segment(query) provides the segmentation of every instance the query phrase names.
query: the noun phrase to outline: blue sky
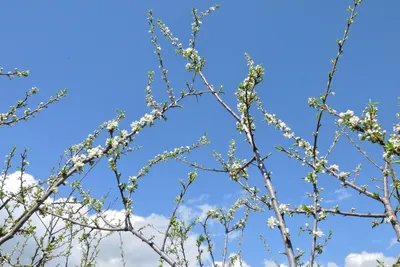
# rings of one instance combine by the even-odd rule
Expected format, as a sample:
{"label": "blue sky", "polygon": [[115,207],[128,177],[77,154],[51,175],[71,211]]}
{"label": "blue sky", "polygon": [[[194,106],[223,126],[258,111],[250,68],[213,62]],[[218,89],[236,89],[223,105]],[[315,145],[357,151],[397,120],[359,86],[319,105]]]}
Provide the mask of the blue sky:
{"label": "blue sky", "polygon": [[[5,109],[24,95],[25,90],[37,85],[41,93],[31,103],[43,101],[62,88],[68,88],[68,97],[33,120],[1,131],[0,151],[5,155],[13,145],[29,148],[30,173],[38,179],[44,179],[57,164],[64,149],[82,140],[101,123],[113,118],[117,108],[126,111],[125,127],[148,111],[144,100],[147,71],[155,70],[157,80],[153,89],[159,101],[167,98],[166,90],[159,78],[158,65],[149,37],[146,12],[153,8],[154,16],[163,20],[186,47],[190,38],[192,6],[202,10],[217,3],[210,1],[71,1],[4,2],[0,14],[3,21],[1,49],[2,66],[7,70],[17,68],[31,70],[29,79],[2,80],[2,95],[0,105]],[[325,89],[331,59],[337,54],[335,40],[341,37],[349,14],[346,10],[351,1],[220,1],[221,9],[204,21],[197,44],[198,53],[206,58],[205,74],[214,85],[224,84],[226,101],[235,107],[234,90],[248,72],[243,54],[248,52],[256,63],[262,63],[266,71],[265,81],[259,86],[258,91],[266,109],[285,121],[296,133],[310,140],[315,123],[315,111],[308,107],[307,98],[320,95]],[[398,71],[400,66],[399,1],[365,1],[360,7],[334,81],[333,88],[337,95],[328,101],[339,111],[351,109],[359,114],[371,99],[378,102],[383,124],[389,131],[398,111]],[[143,164],[158,153],[178,146],[192,144],[206,131],[212,144],[192,154],[192,159],[209,166],[217,166],[211,152],[227,153],[230,138],[237,139],[239,157],[250,158],[250,151],[242,136],[235,131],[235,122],[225,113],[211,96],[203,96],[197,104],[195,99],[186,100],[183,110],[174,110],[168,114],[168,123],[158,122],[156,127],[144,130],[136,140],[143,148],[122,160],[122,171],[126,176],[136,174]],[[387,224],[371,231],[370,220],[333,217],[329,222],[322,224],[323,230],[334,229],[334,235],[330,245],[320,260],[323,264],[333,260],[341,267],[344,259],[349,253],[382,252],[387,256],[395,256],[399,245],[387,250],[390,239],[395,235]],[[257,131],[257,139],[264,154],[275,152],[266,165],[274,174],[273,179],[282,202],[305,203],[304,192],[311,189],[301,179],[309,170],[275,151],[273,147],[278,144],[291,145],[280,134],[259,121]],[[178,178],[185,178],[188,169],[177,163],[171,162],[156,167],[140,184],[140,189],[135,197],[137,215],[146,216],[152,213],[167,215],[171,212],[174,198],[179,190]],[[198,198],[206,193],[209,197],[196,204],[228,206],[234,200],[226,195],[238,196],[239,187],[222,174],[201,173],[188,198]],[[252,220],[253,225],[247,231],[247,249],[242,252],[246,262],[259,267],[268,256],[257,236],[262,230],[274,244],[277,233],[264,227],[268,214],[257,214]],[[341,185],[330,177],[325,177],[326,200],[335,200],[325,205],[339,204],[345,208],[357,207],[362,212],[374,206],[367,200],[350,191],[338,191]],[[184,88],[184,83],[190,76],[184,69],[185,61],[174,53],[173,47],[160,37],[166,65],[173,88],[178,92]],[[111,196],[116,198],[114,181],[111,173],[100,168],[86,181],[94,195],[100,196],[111,189]],[[366,162],[343,140],[332,158],[344,169],[352,170],[360,162]],[[321,150],[330,144],[334,127],[332,119],[325,117]],[[251,171],[252,182],[261,188],[262,180],[257,171]],[[289,220],[293,231],[304,221],[302,217]],[[373,170],[366,163],[363,178],[367,184]],[[308,248],[308,241],[301,237],[294,246]],[[367,146],[379,160],[379,149]],[[338,196],[350,196],[338,202]]]}

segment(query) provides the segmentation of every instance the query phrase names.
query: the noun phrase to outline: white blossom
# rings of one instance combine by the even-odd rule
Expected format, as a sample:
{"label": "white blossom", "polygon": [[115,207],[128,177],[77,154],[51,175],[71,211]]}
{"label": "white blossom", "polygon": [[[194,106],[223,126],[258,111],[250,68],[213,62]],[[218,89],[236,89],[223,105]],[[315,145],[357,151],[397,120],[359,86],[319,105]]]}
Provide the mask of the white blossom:
{"label": "white blossom", "polygon": [[279,211],[282,213],[287,213],[289,209],[290,204],[280,204],[279,207]]}
{"label": "white blossom", "polygon": [[320,238],[325,235],[324,234],[318,227],[318,230],[313,232],[314,236]]}
{"label": "white blossom", "polygon": [[126,130],[122,130],[121,133],[120,132],[122,138],[126,138],[128,135],[128,131]]}
{"label": "white blossom", "polygon": [[131,126],[132,130],[133,131],[137,131],[139,126],[140,126],[140,123],[137,121],[133,121],[135,122],[132,122],[130,126]]}
{"label": "white blossom", "polygon": [[346,178],[350,176],[350,173],[348,172],[341,172],[338,174],[338,178],[342,179]]}
{"label": "white blossom", "polygon": [[109,121],[107,125],[107,130],[110,131],[115,130],[118,126],[118,121],[114,120],[113,121]]}
{"label": "white blossom", "polygon": [[103,148],[100,146],[96,146],[98,147],[92,148],[87,150],[89,158],[98,158],[102,156],[103,154]]}
{"label": "white blossom", "polygon": [[80,154],[82,155],[76,155],[72,157],[72,162],[74,163],[74,167],[78,169],[82,169],[84,167],[84,163],[83,161],[87,158],[85,154]]}
{"label": "white blossom", "polygon": [[335,164],[332,165],[328,167],[330,168],[327,168],[331,171],[335,172],[339,171],[339,166]]}
{"label": "white blossom", "polygon": [[289,139],[294,137],[294,133],[292,132],[285,132],[283,135],[284,137]]}
{"label": "white blossom", "polygon": [[116,136],[112,138],[108,138],[106,141],[106,145],[112,146],[110,147],[114,149],[117,148],[119,144],[120,138],[119,136]]}
{"label": "white blossom", "polygon": [[353,126],[357,126],[358,125],[360,121],[359,117],[355,116],[354,116],[349,119],[349,123]]}
{"label": "white blossom", "polygon": [[275,217],[271,216],[267,221],[267,226],[271,228],[272,230],[276,225],[277,227],[278,222]]}
{"label": "white blossom", "polygon": [[354,114],[355,113],[351,110],[347,110],[344,114],[342,111],[339,115],[341,118],[348,117],[352,117]]}

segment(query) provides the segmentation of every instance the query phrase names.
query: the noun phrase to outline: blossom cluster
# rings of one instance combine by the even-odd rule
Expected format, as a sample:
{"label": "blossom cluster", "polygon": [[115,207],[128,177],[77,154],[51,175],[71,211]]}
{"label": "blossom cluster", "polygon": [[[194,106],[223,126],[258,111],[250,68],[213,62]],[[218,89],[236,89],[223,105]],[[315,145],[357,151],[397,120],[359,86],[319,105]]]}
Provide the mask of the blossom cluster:
{"label": "blossom cluster", "polygon": [[173,34],[169,28],[161,21],[163,20],[158,19],[157,21],[157,25],[158,25],[160,30],[165,37],[166,37],[171,41],[172,45],[176,47],[177,49],[182,50],[182,45],[183,44],[179,43],[179,39],[173,36]]}
{"label": "blossom cluster", "polygon": [[[393,132],[389,137],[388,141],[386,144],[385,148],[385,152],[384,157],[386,158],[390,158],[396,155],[400,156],[400,123],[396,123],[398,124],[394,124],[393,128]],[[400,120],[400,113],[397,113],[397,116]]]}
{"label": "blossom cluster", "polygon": [[154,78],[154,73],[153,71],[149,71],[148,74],[148,82],[145,90],[146,94],[146,102],[147,106],[152,107],[153,107],[157,104],[156,102],[153,98],[151,84],[153,82]]}
{"label": "blossom cluster", "polygon": [[190,47],[186,49],[183,51],[183,55],[185,59],[186,58],[192,61],[197,61],[199,60],[198,51]]}
{"label": "blossom cluster", "polygon": [[361,118],[355,116],[353,111],[349,110],[343,113],[344,112],[337,114],[340,118],[338,121],[339,124],[343,123],[346,126],[352,131],[357,131],[359,132],[358,136],[361,140],[365,140],[373,142],[371,143],[383,142],[386,131],[382,130],[382,125],[378,123],[377,113],[378,109],[373,103],[369,103],[371,104],[365,109]]}
{"label": "blossom cluster", "polygon": [[[283,136],[286,138],[295,140],[295,142],[294,146],[301,147],[304,151],[304,153],[307,157],[312,158],[314,157],[314,148],[309,142],[305,140],[300,137],[297,137],[295,134],[287,124],[278,118],[277,118],[275,114],[272,114],[267,112],[263,110],[264,116],[264,120],[269,124],[267,125],[276,126],[274,127],[282,132],[283,132]],[[297,155],[299,151],[294,151],[294,153],[288,156],[300,159],[304,162],[308,161],[307,160],[306,158],[302,159]],[[315,150],[315,155],[319,154],[319,150]],[[261,105],[259,105],[261,109],[262,109]],[[323,160],[321,157],[320,161]]]}
{"label": "blossom cluster", "polygon": [[280,203],[279,208],[280,213],[284,214],[289,212],[289,208],[290,204],[281,204]]}
{"label": "blossom cluster", "polygon": [[279,224],[278,220],[273,216],[271,216],[267,221],[267,226],[271,228],[271,229],[275,229],[273,228],[279,225]]}
{"label": "blossom cluster", "polygon": [[118,128],[118,121],[116,120],[112,120],[113,121],[109,121],[107,124],[107,129],[108,131],[112,132]]}
{"label": "blossom cluster", "polygon": [[256,129],[256,127],[254,123],[254,118],[249,115],[250,116],[244,116],[246,115],[242,114],[240,120],[240,122],[236,122],[236,128],[240,133],[245,132],[246,132],[245,128],[253,130],[254,132]]}
{"label": "blossom cluster", "polygon": [[233,180],[237,180],[241,177],[248,179],[248,174],[246,168],[243,168],[243,165],[237,160],[234,162],[233,162],[229,169],[231,175]]}
{"label": "blossom cluster", "polygon": [[35,114],[41,112],[45,108],[46,108],[51,104],[57,101],[66,96],[67,91],[68,90],[64,89],[57,93],[55,97],[51,97],[46,103],[40,102],[35,109],[31,110],[32,109],[28,108],[23,111],[23,115],[18,115],[17,113],[18,111],[22,112],[22,108],[26,107],[28,104],[28,100],[34,95],[38,93],[39,89],[33,86],[26,94],[24,99],[16,101],[16,105],[12,105],[6,113],[0,113],[0,126],[7,125],[11,126],[19,121],[24,120],[26,121],[30,118],[34,117]]}
{"label": "blossom cluster", "polygon": [[254,90],[255,86],[261,82],[264,78],[264,68],[260,64],[255,66],[253,61],[247,53],[245,55],[249,69],[249,72],[247,76],[243,81],[243,82],[239,84],[238,88],[235,93],[238,101],[238,111],[243,114],[248,113],[248,109],[257,98],[256,91]]}
{"label": "blossom cluster", "polygon": [[317,231],[313,231],[313,235],[318,238],[322,238],[320,237],[324,236],[324,233],[321,231],[322,230],[318,228]]}
{"label": "blossom cluster", "polygon": [[100,145],[94,148],[91,148],[87,150],[88,156],[90,158],[100,158],[103,154],[104,150]]}
{"label": "blossom cluster", "polygon": [[[295,135],[291,128],[286,125],[286,123],[277,118],[275,114],[271,114],[266,112],[264,114],[264,118],[268,125],[272,125],[276,127],[278,129],[283,132],[283,136],[290,139],[295,137]],[[303,147],[303,145],[298,145],[301,146],[304,148],[306,147],[306,143],[305,142]]]}
{"label": "blossom cluster", "polygon": [[188,71],[192,71],[197,70],[200,66],[201,68],[202,63],[200,63],[201,59],[199,55],[198,56],[198,51],[192,48],[192,47],[186,48],[188,49],[183,50],[183,54],[184,58],[188,59],[191,61],[187,63],[185,67]]}
{"label": "blossom cluster", "polygon": [[229,220],[233,220],[234,218],[234,214],[245,202],[245,200],[241,198],[239,198],[231,207],[228,211],[227,213],[227,217]]}
{"label": "blossom cluster", "polygon": [[147,125],[152,125],[154,122],[154,120],[161,116],[161,112],[157,109],[153,109],[151,113],[150,114],[146,113],[139,121],[135,121],[131,123],[131,127],[133,132],[136,132],[140,130]]}
{"label": "blossom cluster", "polygon": [[147,165],[143,167],[135,177],[137,178],[135,179],[141,178],[147,173],[152,166],[161,162],[167,161],[169,159],[176,159],[181,155],[185,153],[188,153],[192,150],[198,147],[209,144],[209,140],[204,136],[202,136],[197,142],[191,146],[182,147],[184,146],[182,146],[173,150],[169,151],[165,151],[162,153],[157,155],[152,159],[151,159]]}
{"label": "blossom cluster", "polygon": [[28,77],[30,72],[29,70],[23,70],[21,71],[16,68],[12,71],[8,71],[7,73],[4,73],[4,70],[1,66],[0,71],[0,73],[1,75],[5,75],[12,79],[16,76],[17,77]]}
{"label": "blossom cluster", "polygon": [[387,148],[387,152],[386,150],[384,156],[386,158],[392,157],[395,155],[393,154],[400,155],[400,134],[391,134],[388,141],[386,148]]}
{"label": "blossom cluster", "polygon": [[80,171],[82,171],[85,164],[84,162],[87,158],[88,157],[84,154],[80,154],[82,155],[74,155],[71,160],[72,160],[73,163],[75,168],[79,170]]}
{"label": "blossom cluster", "polygon": [[340,120],[339,118],[338,123],[343,123],[341,122],[345,121],[349,124],[348,125],[354,129],[360,123],[360,119],[358,116],[354,116],[354,112],[351,110],[347,110],[347,111],[343,113],[344,112],[339,113]]}
{"label": "blossom cluster", "polygon": [[400,124],[398,123],[393,125],[393,132],[385,143],[385,137],[386,131],[382,129],[382,125],[378,123],[378,116],[377,118],[378,108],[371,102],[368,107],[364,110],[361,118],[355,116],[353,111],[349,110],[338,114],[339,117],[338,122],[339,124],[343,124],[348,127],[352,131],[357,131],[360,140],[366,140],[375,143],[384,144],[385,150],[383,154],[383,158],[392,158],[396,155],[400,155]]}
{"label": "blossom cluster", "polygon": [[119,145],[119,143],[121,140],[120,136],[115,136],[112,138],[107,138],[106,143],[106,145],[112,148],[112,149],[116,149]]}

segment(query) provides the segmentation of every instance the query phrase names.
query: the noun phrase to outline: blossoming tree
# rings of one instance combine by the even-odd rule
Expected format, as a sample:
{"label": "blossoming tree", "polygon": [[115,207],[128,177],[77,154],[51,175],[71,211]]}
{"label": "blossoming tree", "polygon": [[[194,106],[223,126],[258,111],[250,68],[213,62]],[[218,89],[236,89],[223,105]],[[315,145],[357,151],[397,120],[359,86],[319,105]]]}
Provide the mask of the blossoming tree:
{"label": "blossoming tree", "polygon": [[[329,104],[329,99],[333,94],[332,83],[361,0],[353,0],[343,35],[337,42],[337,52],[328,75],[326,87],[321,96],[309,98],[308,105],[315,109],[317,115],[311,140],[298,135],[283,121],[264,107],[256,90],[265,77],[263,65],[256,65],[250,55],[245,54],[248,68],[247,75],[236,89],[237,107],[232,107],[224,99],[223,86],[217,88],[204,72],[207,67],[205,59],[196,48],[197,39],[204,19],[220,6],[214,6],[203,12],[193,9],[193,18],[191,38],[188,46],[184,46],[163,21],[154,19],[151,10],[148,14],[151,39],[168,94],[165,101],[158,102],[152,93],[154,73],[149,71],[146,89],[146,102],[151,111],[130,124],[129,130],[120,126],[126,115],[120,110],[114,119],[105,122],[81,142],[67,149],[53,175],[42,181],[31,181],[26,176],[28,150],[23,150],[18,161],[16,147],[12,148],[6,158],[0,185],[0,259],[2,266],[54,266],[59,263],[68,266],[75,246],[81,246],[80,266],[95,266],[100,244],[112,235],[129,234],[143,242],[143,246],[148,246],[159,259],[159,266],[246,266],[241,251],[246,245],[242,239],[250,217],[255,213],[261,213],[268,228],[279,232],[287,264],[291,266],[314,266],[333,236],[320,226],[322,221],[330,219],[331,215],[372,219],[372,227],[386,223],[391,225],[394,237],[400,242],[400,225],[398,217],[400,194],[400,183],[395,171],[400,161],[400,123],[395,123],[389,134],[378,121],[378,107],[372,102],[358,116],[353,110],[337,111]],[[221,167],[215,168],[188,160],[185,155],[208,144],[209,140],[204,135],[195,143],[163,152],[154,157],[133,176],[125,177],[119,169],[120,160],[136,149],[135,140],[141,131],[174,114],[187,98],[199,97],[205,94],[211,95],[224,113],[236,122],[236,128],[245,138],[251,157],[244,160],[236,156],[236,141],[232,139],[226,156],[213,153]],[[133,197],[138,188],[138,181],[144,178],[153,166],[169,160],[175,160],[192,168],[185,181],[180,180],[181,188],[167,226],[161,230],[149,224],[138,228],[134,221]],[[302,179],[309,184],[311,192],[306,195],[312,200],[310,205],[296,205],[281,202],[268,162],[270,154],[263,151],[259,145],[260,136],[256,133],[256,113],[262,114],[265,124],[257,127],[272,127],[281,132],[283,137],[292,141],[292,146],[277,145],[276,150],[308,168],[308,175]],[[193,185],[199,172],[216,172],[224,174],[237,184],[244,193],[229,209],[219,208],[208,210],[206,214],[188,222],[178,216],[177,212],[187,192]],[[322,202],[320,180],[324,175],[336,180],[338,184],[355,191],[364,197],[375,201],[380,207],[379,212],[358,213],[355,208],[343,211],[339,206],[328,207]],[[360,185],[356,179],[360,174],[362,166],[357,166],[353,172],[340,169],[340,162],[331,161],[329,157],[342,137],[380,172],[380,177],[373,180],[377,190],[368,185]],[[116,215],[112,213],[106,195],[100,199],[92,196],[84,181],[88,173],[105,159],[115,179],[119,204],[123,209],[123,213]],[[177,93],[171,87],[157,35],[157,28],[187,62],[185,69],[193,75],[191,81],[186,83],[187,89]],[[66,96],[66,89],[35,108],[26,108],[32,96],[38,93],[38,88],[32,88],[25,97],[0,116],[0,126],[12,126],[22,121],[30,120],[41,111]],[[329,148],[325,152],[319,149],[323,119],[329,116],[336,118],[337,131]],[[300,219],[307,215],[313,222],[304,224],[299,229],[300,234],[308,234],[310,243],[308,248],[295,249],[296,229],[288,229],[289,220]],[[215,242],[209,228],[212,222],[218,222],[223,228],[222,254],[215,250]],[[382,151],[381,158],[374,158],[360,145],[366,142],[379,147]],[[235,233],[241,236],[237,252],[229,255],[229,237]],[[196,236],[196,258],[187,256],[187,247],[192,233]],[[17,70],[0,73],[8,78],[27,77],[30,72]],[[278,251],[267,239],[262,237],[265,246],[272,256]],[[121,238],[121,265],[127,265],[124,255],[124,246]],[[264,189],[253,186],[255,179],[261,179]],[[12,174],[14,162],[18,162],[18,172]],[[249,175],[250,169],[255,169],[258,175]],[[156,234],[148,235],[147,229],[153,229]],[[400,255],[393,266],[400,266]],[[376,265],[385,266],[379,260]]]}

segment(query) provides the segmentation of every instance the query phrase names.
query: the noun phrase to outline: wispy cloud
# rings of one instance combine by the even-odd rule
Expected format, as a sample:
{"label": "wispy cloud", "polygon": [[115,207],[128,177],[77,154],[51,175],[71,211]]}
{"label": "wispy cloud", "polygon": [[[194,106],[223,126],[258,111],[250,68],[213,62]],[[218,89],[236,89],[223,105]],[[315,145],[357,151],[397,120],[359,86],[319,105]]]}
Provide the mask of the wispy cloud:
{"label": "wispy cloud", "polygon": [[200,197],[190,199],[186,202],[189,204],[192,204],[206,201],[207,200],[210,198],[210,195],[206,194],[203,194],[199,196]]}
{"label": "wispy cloud", "polygon": [[283,264],[282,264],[276,265],[278,264],[274,261],[268,260],[264,260],[264,267],[287,267],[287,265]]}
{"label": "wispy cloud", "polygon": [[387,249],[391,249],[391,248],[399,243],[397,240],[397,238],[392,238],[390,241]]}
{"label": "wispy cloud", "polygon": [[208,204],[197,205],[193,207],[190,207],[186,205],[182,204],[183,205],[180,205],[177,212],[179,217],[187,223],[188,223],[194,220],[194,219],[198,218],[202,221],[206,216],[208,211],[216,209],[216,207]]}
{"label": "wispy cloud", "polygon": [[231,193],[227,193],[223,195],[223,199],[226,200],[230,199],[233,195]]}
{"label": "wispy cloud", "polygon": [[326,201],[324,202],[329,203],[339,202],[349,198],[353,195],[352,194],[348,192],[349,191],[345,188],[342,188],[334,191],[335,199],[326,200]]}

